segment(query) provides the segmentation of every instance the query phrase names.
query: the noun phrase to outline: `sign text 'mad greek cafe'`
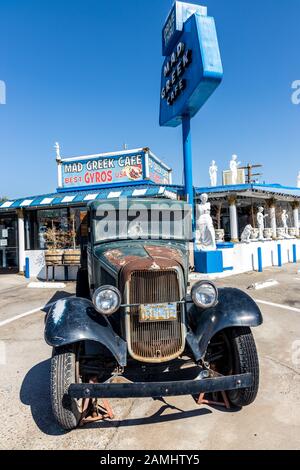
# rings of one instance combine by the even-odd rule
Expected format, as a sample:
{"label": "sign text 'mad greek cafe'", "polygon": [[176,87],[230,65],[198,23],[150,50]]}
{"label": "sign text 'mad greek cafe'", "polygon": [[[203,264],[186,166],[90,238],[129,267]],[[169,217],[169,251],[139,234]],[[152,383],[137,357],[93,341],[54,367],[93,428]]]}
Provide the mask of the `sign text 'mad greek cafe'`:
{"label": "sign text 'mad greek cafe'", "polygon": [[63,159],[59,160],[58,187],[65,189],[74,189],[105,185],[119,185],[147,181],[151,181],[157,184],[167,185],[171,183],[171,169],[159,159],[147,148],[136,150],[86,156]]}

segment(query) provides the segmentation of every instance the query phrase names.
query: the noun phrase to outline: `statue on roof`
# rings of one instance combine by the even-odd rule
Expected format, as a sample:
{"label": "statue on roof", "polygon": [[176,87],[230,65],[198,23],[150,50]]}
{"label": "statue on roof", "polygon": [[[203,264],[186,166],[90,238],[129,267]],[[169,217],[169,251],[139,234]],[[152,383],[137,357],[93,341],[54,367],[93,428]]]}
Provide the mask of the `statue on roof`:
{"label": "statue on roof", "polygon": [[238,166],[242,163],[237,161],[238,158],[237,155],[232,155],[232,158],[230,162],[231,180],[232,184],[235,185],[237,184],[238,176]]}
{"label": "statue on roof", "polygon": [[56,159],[57,161],[61,161],[60,148],[60,146],[58,142],[56,142],[54,146],[54,148],[56,152]]}
{"label": "statue on roof", "polygon": [[218,168],[216,164],[215,160],[212,160],[211,164],[209,168],[210,183],[211,187],[216,187],[217,185],[217,176]]}

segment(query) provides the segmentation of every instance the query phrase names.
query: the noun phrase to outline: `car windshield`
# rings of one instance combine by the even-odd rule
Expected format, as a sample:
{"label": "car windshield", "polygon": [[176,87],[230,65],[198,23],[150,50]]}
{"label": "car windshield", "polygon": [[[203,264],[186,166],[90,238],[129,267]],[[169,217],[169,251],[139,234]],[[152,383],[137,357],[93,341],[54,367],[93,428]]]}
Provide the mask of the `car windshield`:
{"label": "car windshield", "polygon": [[117,210],[106,210],[104,205],[99,207],[93,217],[93,222],[94,242],[98,243],[109,240],[124,240],[131,239],[136,240],[138,239],[143,240],[156,239],[189,241],[192,239],[191,220],[191,215],[190,210],[184,209],[182,205],[174,207],[169,205],[148,209],[139,208],[137,204],[125,210],[115,209]]}

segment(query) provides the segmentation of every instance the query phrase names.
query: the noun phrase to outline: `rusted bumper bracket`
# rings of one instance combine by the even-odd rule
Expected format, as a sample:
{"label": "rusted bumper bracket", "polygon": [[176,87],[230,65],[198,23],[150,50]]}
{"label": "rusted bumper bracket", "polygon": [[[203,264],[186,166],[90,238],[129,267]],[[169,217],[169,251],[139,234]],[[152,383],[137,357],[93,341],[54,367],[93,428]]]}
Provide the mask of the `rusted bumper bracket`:
{"label": "rusted bumper bracket", "polygon": [[68,391],[69,395],[75,398],[126,398],[149,397],[157,398],[160,397],[186,395],[196,395],[202,393],[207,393],[245,388],[253,385],[253,377],[251,373],[238,375],[214,377],[214,378],[201,379],[184,381],[162,382],[107,383],[92,383],[71,384]]}

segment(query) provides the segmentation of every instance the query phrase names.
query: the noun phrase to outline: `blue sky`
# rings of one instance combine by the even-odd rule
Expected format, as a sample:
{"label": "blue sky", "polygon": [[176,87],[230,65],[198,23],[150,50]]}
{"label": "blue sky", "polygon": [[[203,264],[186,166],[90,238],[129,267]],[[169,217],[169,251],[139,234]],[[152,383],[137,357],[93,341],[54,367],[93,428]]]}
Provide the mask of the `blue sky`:
{"label": "blue sky", "polygon": [[[54,142],[60,141],[62,156],[69,156],[120,150],[124,142],[131,148],[148,146],[174,169],[174,182],[182,183],[182,162],[181,129],[158,127],[161,57],[161,29],[173,0],[42,0],[0,0],[0,79],[5,81],[7,89],[7,104],[0,106],[0,195],[15,197],[48,192],[56,189],[56,172]],[[192,125],[194,180],[196,185],[208,185],[208,167],[211,159],[215,159],[220,169],[226,169],[232,153],[237,153],[241,162],[263,163],[264,181],[295,185],[297,173],[300,168],[300,107],[291,103],[291,85],[294,80],[300,80],[300,65],[298,47],[300,40],[299,18],[300,14],[300,0],[251,0],[207,0],[199,3],[208,6],[209,15],[215,16],[224,70],[224,80],[219,88],[193,120]]]}

